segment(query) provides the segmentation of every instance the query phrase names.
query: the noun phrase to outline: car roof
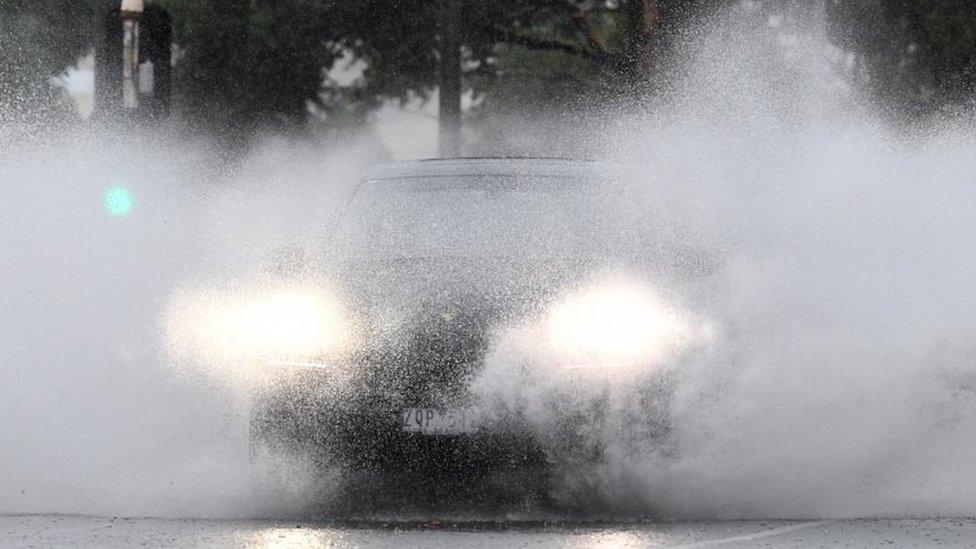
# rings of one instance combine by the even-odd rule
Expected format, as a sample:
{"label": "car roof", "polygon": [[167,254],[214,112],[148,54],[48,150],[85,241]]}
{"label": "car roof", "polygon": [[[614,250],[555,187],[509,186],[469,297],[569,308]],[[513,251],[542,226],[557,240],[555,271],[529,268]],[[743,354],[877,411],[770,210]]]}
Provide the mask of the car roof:
{"label": "car roof", "polygon": [[608,177],[608,167],[605,163],[588,160],[577,160],[557,158],[452,158],[440,159],[401,161],[382,164],[369,168],[364,174],[363,180],[386,180],[411,178],[481,176],[524,176],[570,178],[591,178]]}

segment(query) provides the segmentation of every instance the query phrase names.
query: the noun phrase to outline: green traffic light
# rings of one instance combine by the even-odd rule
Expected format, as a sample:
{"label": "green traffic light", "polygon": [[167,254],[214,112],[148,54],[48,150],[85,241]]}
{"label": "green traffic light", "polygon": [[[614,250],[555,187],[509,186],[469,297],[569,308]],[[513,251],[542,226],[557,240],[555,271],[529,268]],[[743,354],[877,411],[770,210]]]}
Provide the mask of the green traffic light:
{"label": "green traffic light", "polygon": [[109,215],[113,217],[124,217],[131,213],[134,203],[134,198],[132,194],[129,190],[122,187],[113,187],[106,192],[104,198],[104,206]]}

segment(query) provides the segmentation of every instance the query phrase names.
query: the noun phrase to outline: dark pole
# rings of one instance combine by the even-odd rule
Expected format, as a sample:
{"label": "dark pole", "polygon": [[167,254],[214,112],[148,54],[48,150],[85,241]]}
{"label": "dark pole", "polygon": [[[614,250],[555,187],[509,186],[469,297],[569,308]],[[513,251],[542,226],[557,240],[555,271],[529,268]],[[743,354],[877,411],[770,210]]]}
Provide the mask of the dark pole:
{"label": "dark pole", "polygon": [[661,22],[661,15],[658,0],[629,0],[624,6],[629,35],[626,40],[627,55],[623,67],[624,75],[639,98],[645,86],[649,79],[655,63],[655,46],[656,34]]}
{"label": "dark pole", "polygon": [[96,11],[98,36],[96,38],[95,65],[94,116],[101,119],[111,119],[121,117],[123,89],[122,78],[123,56],[122,48],[123,27],[119,1],[106,0],[99,3]]}
{"label": "dark pole", "polygon": [[168,11],[154,3],[146,6],[143,22],[143,37],[140,42],[142,47],[141,58],[152,63],[153,69],[153,86],[151,95],[144,98],[146,102],[146,113],[150,118],[158,120],[166,118],[170,111],[172,88],[171,60],[172,56],[172,22]]}
{"label": "dark pole", "polygon": [[441,0],[439,19],[440,38],[441,42],[440,55],[439,118],[439,154],[442,158],[460,156],[461,150],[460,136],[461,118],[461,59],[460,55],[461,21],[461,0]]}

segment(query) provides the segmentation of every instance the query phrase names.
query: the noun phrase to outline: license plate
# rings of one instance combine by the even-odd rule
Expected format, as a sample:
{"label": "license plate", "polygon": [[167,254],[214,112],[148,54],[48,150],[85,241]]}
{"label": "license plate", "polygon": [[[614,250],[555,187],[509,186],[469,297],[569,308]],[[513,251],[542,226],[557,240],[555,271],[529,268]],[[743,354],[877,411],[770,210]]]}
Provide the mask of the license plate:
{"label": "license plate", "polygon": [[476,413],[470,409],[446,409],[414,408],[402,410],[402,431],[418,433],[429,435],[450,435],[471,433],[477,430],[476,421]]}

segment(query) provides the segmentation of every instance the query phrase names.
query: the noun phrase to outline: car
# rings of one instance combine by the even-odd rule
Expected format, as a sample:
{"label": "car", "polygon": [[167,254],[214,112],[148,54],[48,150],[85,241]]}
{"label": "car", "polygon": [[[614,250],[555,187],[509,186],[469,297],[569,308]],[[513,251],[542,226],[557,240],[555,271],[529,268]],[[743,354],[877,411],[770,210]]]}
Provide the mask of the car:
{"label": "car", "polygon": [[[382,165],[367,171],[345,210],[328,254],[328,284],[340,298],[321,299],[322,315],[294,302],[320,298],[295,295],[253,340],[278,331],[287,339],[301,333],[326,340],[275,357],[276,374],[255,397],[251,421],[251,443],[265,453],[302,453],[322,472],[337,470],[346,509],[410,505],[420,510],[447,504],[571,505],[572,491],[586,489],[565,479],[623,440],[593,433],[625,433],[635,452],[664,449],[670,426],[668,405],[673,383],[666,363],[677,361],[705,329],[687,311],[667,304],[670,282],[707,279],[717,270],[714,257],[690,245],[664,241],[641,211],[634,211],[633,189],[621,184],[612,165],[554,158],[412,160]],[[681,295],[688,307],[697,299],[692,291]]]}

